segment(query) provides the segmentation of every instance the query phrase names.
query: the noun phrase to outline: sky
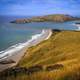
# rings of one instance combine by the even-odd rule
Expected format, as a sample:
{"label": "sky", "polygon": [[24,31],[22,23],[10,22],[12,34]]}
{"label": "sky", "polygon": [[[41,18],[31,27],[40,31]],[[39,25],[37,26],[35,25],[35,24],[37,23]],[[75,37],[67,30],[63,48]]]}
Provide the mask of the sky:
{"label": "sky", "polygon": [[80,13],[80,0],[0,0],[0,15],[24,15],[28,16],[35,15],[41,15],[56,14],[64,14],[79,15]]}

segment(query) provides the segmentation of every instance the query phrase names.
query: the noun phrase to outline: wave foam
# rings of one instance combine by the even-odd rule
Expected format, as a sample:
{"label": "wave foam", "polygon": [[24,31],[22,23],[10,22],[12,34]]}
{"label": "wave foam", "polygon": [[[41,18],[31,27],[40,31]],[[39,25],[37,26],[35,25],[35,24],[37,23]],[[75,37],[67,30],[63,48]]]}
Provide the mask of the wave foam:
{"label": "wave foam", "polygon": [[[47,37],[45,34],[46,34],[48,30],[41,30],[43,31],[39,34],[33,35],[31,39],[24,43],[19,43],[10,47],[9,48],[5,50],[0,52],[0,60],[2,60],[14,54],[15,53],[16,53],[20,50],[24,48],[27,48],[35,45]],[[42,39],[41,40],[41,38],[42,38]]]}
{"label": "wave foam", "polygon": [[76,30],[78,31],[79,30],[80,32],[80,24],[72,24],[78,28]]}

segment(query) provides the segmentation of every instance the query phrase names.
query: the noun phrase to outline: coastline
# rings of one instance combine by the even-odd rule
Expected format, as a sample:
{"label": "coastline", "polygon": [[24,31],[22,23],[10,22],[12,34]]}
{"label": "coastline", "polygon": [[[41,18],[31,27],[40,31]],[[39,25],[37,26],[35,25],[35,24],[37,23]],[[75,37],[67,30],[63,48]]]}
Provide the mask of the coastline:
{"label": "coastline", "polygon": [[78,24],[72,24],[78,28],[78,29],[75,30],[80,31],[80,25]]}
{"label": "coastline", "polygon": [[52,14],[50,15],[38,16],[29,18],[17,19],[10,22],[11,23],[22,24],[34,22],[62,22],[60,23],[68,21],[79,20],[80,18],[74,17],[70,15],[66,14],[68,15],[62,14]]}
{"label": "coastline", "polygon": [[47,29],[45,30],[41,30],[43,31],[39,34],[37,34],[33,36],[32,37],[31,39],[24,43],[22,43],[16,46],[17,47],[12,47],[11,49],[6,52],[3,52],[3,54],[0,54],[0,63],[2,61],[6,62],[7,61],[12,60],[16,63],[7,64],[9,63],[5,64],[0,64],[0,71],[2,71],[6,69],[17,65],[17,64],[21,59],[24,55],[26,51],[29,47],[34,46],[40,43],[41,41],[46,40],[52,35],[52,30],[51,29]]}

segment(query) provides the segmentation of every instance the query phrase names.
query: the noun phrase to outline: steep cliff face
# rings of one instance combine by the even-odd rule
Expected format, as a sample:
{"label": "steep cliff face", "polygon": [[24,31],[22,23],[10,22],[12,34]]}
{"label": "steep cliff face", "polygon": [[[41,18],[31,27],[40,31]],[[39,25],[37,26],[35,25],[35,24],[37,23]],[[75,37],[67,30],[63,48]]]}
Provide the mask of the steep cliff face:
{"label": "steep cliff face", "polygon": [[63,22],[67,21],[76,20],[78,18],[67,15],[61,14],[56,14],[54,15],[49,15],[45,16],[33,17],[29,19],[18,19],[11,22],[12,23],[23,23],[36,22],[43,22],[47,21],[56,22]]}

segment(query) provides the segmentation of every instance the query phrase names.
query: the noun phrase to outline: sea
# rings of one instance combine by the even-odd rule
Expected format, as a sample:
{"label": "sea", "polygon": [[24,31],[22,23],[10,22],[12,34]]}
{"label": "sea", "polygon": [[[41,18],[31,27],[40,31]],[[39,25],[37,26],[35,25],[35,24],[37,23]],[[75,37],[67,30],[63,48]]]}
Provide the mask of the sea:
{"label": "sea", "polygon": [[71,21],[62,23],[50,22],[35,22],[22,24],[9,23],[12,21],[18,18],[18,19],[21,18],[19,19],[24,18],[28,18],[32,16],[0,16],[0,55],[1,53],[1,52],[11,47],[12,46],[17,44],[26,42],[30,39],[31,39],[32,36],[37,34],[42,33],[40,32],[44,29],[55,29],[70,30],[78,30],[78,27],[75,25],[73,25],[77,22],[80,22],[80,21]]}

